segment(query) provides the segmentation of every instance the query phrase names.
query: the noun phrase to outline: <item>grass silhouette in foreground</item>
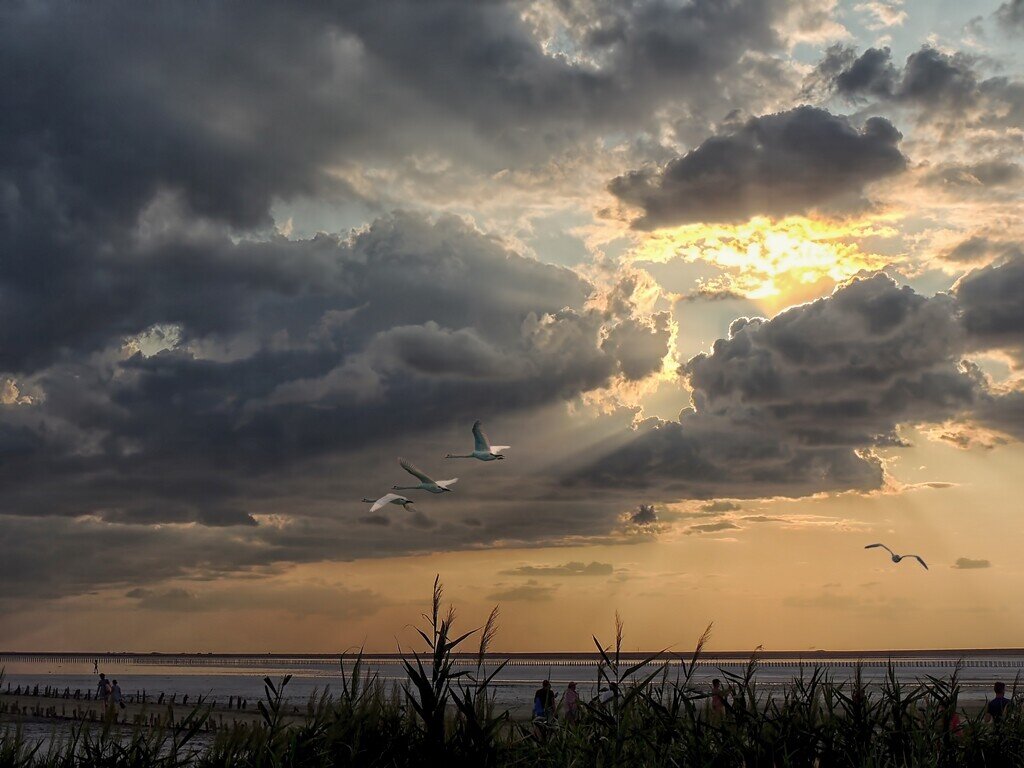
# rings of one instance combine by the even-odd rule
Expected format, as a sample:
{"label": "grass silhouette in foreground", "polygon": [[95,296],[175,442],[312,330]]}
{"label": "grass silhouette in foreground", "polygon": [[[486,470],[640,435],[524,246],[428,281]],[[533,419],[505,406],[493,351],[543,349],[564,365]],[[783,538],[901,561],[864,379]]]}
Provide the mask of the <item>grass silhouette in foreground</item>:
{"label": "grass silhouette in foreground", "polygon": [[[598,688],[617,692],[607,703],[583,702],[576,724],[517,722],[494,705],[493,680],[505,664],[486,669],[485,658],[499,625],[496,607],[483,628],[457,635],[455,608],[443,609],[443,586],[436,578],[430,610],[417,630],[425,648],[404,654],[405,683],[388,686],[365,670],[361,653],[342,663],[341,692],[313,695],[300,715],[287,714],[283,698],[289,676],[277,684],[265,678],[265,699],[258,704],[261,720],[204,733],[211,709],[197,706],[173,728],[77,724],[62,738],[42,743],[29,741],[15,723],[0,729],[0,766],[71,768],[99,767],[272,766],[617,766],[1024,766],[1024,707],[1012,706],[997,725],[982,722],[982,713],[958,713],[958,669],[947,679],[928,676],[911,685],[899,681],[892,666],[881,685],[868,687],[857,669],[853,681],[838,682],[818,667],[769,693],[758,690],[756,652],[743,674],[720,673],[732,693],[720,714],[710,710],[707,690],[691,681],[711,627],[687,658],[663,652],[627,667],[622,661],[623,625],[616,615],[616,635],[610,647],[593,638],[600,653]],[[475,635],[479,639],[475,667],[456,671],[452,654]]]}

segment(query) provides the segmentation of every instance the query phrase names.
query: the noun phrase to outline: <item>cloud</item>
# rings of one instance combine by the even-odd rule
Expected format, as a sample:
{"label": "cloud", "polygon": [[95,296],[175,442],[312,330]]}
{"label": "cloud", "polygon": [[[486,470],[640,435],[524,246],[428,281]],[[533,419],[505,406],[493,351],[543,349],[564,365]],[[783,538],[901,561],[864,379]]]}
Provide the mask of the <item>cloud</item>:
{"label": "cloud", "polygon": [[974,349],[1005,349],[1011,351],[1019,361],[1024,362],[1024,303],[1021,299],[1024,294],[1024,255],[1018,250],[1004,261],[974,270],[963,277],[954,287],[962,316],[962,322]]}
{"label": "cloud", "polygon": [[714,302],[721,301],[746,300],[743,295],[731,290],[717,290],[704,287],[701,287],[696,290],[677,298],[679,302]]}
{"label": "cloud", "polygon": [[[993,391],[985,396],[971,414],[971,418],[975,424],[1012,437],[1017,440],[1024,440],[1024,389],[1010,387]],[[973,435],[974,430],[966,430],[967,448],[979,443],[983,447],[994,447],[1006,441],[987,434]]]}
{"label": "cloud", "polygon": [[700,509],[705,512],[720,513],[732,511],[736,511],[741,509],[741,505],[725,500],[715,500],[717,501],[710,502],[701,506]]}
{"label": "cloud", "polygon": [[660,490],[673,498],[799,496],[828,491],[878,489],[883,483],[883,466],[871,449],[892,444],[898,424],[942,420],[979,404],[984,385],[975,369],[959,364],[966,341],[953,296],[924,297],[881,274],[854,279],[840,286],[831,296],[788,310],[769,320],[744,318],[733,322],[728,338],[716,341],[710,353],[697,355],[685,365],[693,405],[673,421],[649,420],[638,426],[634,438],[565,480],[571,485],[579,482]]}
{"label": "cloud", "polygon": [[543,586],[532,581],[522,585],[500,589],[488,595],[486,599],[504,602],[539,602],[551,600],[557,590],[557,586]]}
{"label": "cloud", "polygon": [[431,529],[437,526],[436,522],[421,511],[417,510],[407,517],[406,523],[411,526],[417,528],[427,530]]}
{"label": "cloud", "polygon": [[[813,594],[794,595],[784,598],[783,605],[789,608],[851,612],[892,619],[896,619],[916,610],[918,606],[912,601],[904,597],[870,596],[866,597],[825,588],[820,592]],[[870,583],[861,587],[870,587]]]}
{"label": "cloud", "polygon": [[959,557],[951,568],[964,570],[969,569],[985,569],[993,567],[991,563],[988,559],[974,559],[963,557]]}
{"label": "cloud", "polygon": [[978,80],[973,68],[974,58],[960,53],[949,54],[927,45],[909,55],[901,71],[892,62],[890,48],[869,48],[858,56],[853,48],[838,43],[829,48],[809,80],[811,84],[853,101],[874,99],[927,106],[931,109],[969,106],[975,102]]}
{"label": "cloud", "polygon": [[827,204],[861,205],[866,184],[904,171],[907,161],[897,147],[902,136],[885,118],[870,117],[858,131],[847,119],[813,107],[803,106],[789,111],[752,118],[739,128],[714,135],[688,153],[671,161],[662,168],[632,171],[611,181],[608,189],[625,203],[642,209],[643,215],[632,223],[641,229],[694,222],[743,222],[757,215],[781,216],[806,213]]}
{"label": "cloud", "polygon": [[972,264],[989,262],[1005,252],[1007,245],[996,242],[985,236],[975,235],[964,240],[942,253],[941,258],[946,261],[959,264]]}
{"label": "cloud", "polygon": [[389,518],[383,515],[376,514],[374,515],[369,515],[358,518],[358,522],[368,525],[385,526],[389,526],[391,522]]}
{"label": "cloud", "polygon": [[730,521],[719,521],[719,522],[699,524],[688,526],[685,531],[688,535],[696,533],[712,533],[727,530],[739,530],[740,526]]}
{"label": "cloud", "polygon": [[1018,33],[1024,29],[1024,0],[1008,0],[1001,4],[994,14],[995,17],[1002,30],[1010,34]]}
{"label": "cloud", "polygon": [[252,586],[238,583],[232,587],[193,591],[178,587],[163,589],[133,588],[124,594],[135,601],[135,609],[176,613],[199,613],[227,611],[282,611],[297,615],[324,615],[340,618],[362,617],[374,613],[388,603],[382,596],[369,590],[354,590],[341,586],[332,586],[311,583],[294,586],[268,585]]}
{"label": "cloud", "polygon": [[[1018,172],[1009,167],[1019,148],[1014,137],[1024,123],[1024,83],[1018,78],[1002,73],[986,77],[983,71],[993,64],[991,59],[962,52],[941,50],[929,44],[910,54],[901,68],[893,64],[890,48],[870,48],[858,55],[854,48],[839,44],[832,46],[805,81],[805,98],[826,101],[834,96],[856,105],[870,104],[871,111],[894,109],[914,116],[917,129],[916,141],[933,140],[932,156],[951,156],[936,147],[955,144],[969,148],[971,158],[980,158],[971,163],[949,160],[952,186],[962,195],[975,180],[983,183],[974,193],[996,186],[1002,194],[1012,194],[1012,179]],[[986,181],[971,173],[971,169],[989,176]],[[968,173],[957,173],[956,165]]]}
{"label": "cloud", "polygon": [[1024,172],[1019,164],[999,159],[995,159],[971,163],[944,163],[927,172],[922,180],[923,184],[950,188],[971,189],[1014,186],[1024,178]]}
{"label": "cloud", "polygon": [[902,25],[907,17],[907,12],[902,8],[903,0],[871,0],[869,2],[860,3],[855,6],[855,10],[868,14],[869,18],[867,25],[868,29],[875,30]]}
{"label": "cloud", "polygon": [[[151,298],[143,315],[124,319],[111,309],[108,346],[98,353],[86,347],[17,377],[21,388],[41,395],[23,409],[0,406],[0,502],[21,514],[96,514],[106,519],[138,523],[195,521],[208,525],[253,524],[251,491],[278,472],[325,455],[363,450],[368,444],[433,429],[457,419],[471,424],[482,412],[496,416],[564,401],[619,381],[631,382],[659,371],[671,336],[667,312],[644,317],[626,296],[608,310],[586,305],[596,288],[569,271],[520,256],[456,218],[395,214],[347,238],[324,235],[305,241],[234,242],[220,234],[203,242],[203,269],[193,269],[194,246],[173,239],[146,249],[138,290]],[[128,321],[142,328],[165,322],[177,327],[175,346],[150,354],[123,348],[117,325]],[[37,478],[50,477],[44,494]]]}
{"label": "cloud", "polygon": [[559,565],[525,565],[501,572],[506,575],[538,577],[585,576],[608,576],[612,574],[614,568],[611,564],[594,561],[587,563],[575,561]]}

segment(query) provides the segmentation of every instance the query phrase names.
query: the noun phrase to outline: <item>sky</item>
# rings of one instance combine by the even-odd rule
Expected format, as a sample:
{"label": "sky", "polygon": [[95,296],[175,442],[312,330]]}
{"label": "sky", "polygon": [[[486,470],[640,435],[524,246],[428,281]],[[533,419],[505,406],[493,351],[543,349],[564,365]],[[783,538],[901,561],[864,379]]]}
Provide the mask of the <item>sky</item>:
{"label": "sky", "polygon": [[[404,0],[294,3],[76,4],[23,0],[0,6],[0,519],[0,648],[7,650],[326,652],[407,648],[438,573],[467,631],[500,606],[499,651],[588,651],[623,618],[628,649],[689,648],[712,623],[711,649],[862,649],[1020,646],[1024,467],[1024,3],[935,0]],[[409,481],[399,456],[457,485],[441,496],[410,490],[414,505],[371,511],[365,502]],[[478,418],[494,444],[512,445],[500,463],[444,457],[470,451]],[[927,570],[863,546],[879,541],[928,561]]]}

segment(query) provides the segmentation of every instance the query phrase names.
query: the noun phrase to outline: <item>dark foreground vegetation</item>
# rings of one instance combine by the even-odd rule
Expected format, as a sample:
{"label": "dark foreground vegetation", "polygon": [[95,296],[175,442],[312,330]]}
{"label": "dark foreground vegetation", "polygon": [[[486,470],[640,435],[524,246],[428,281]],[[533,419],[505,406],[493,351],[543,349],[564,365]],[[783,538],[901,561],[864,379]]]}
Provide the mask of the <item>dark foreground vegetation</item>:
{"label": "dark foreground vegetation", "polygon": [[[405,656],[406,683],[389,688],[364,671],[360,655],[342,663],[342,690],[312,698],[298,717],[283,704],[287,677],[278,685],[266,679],[266,699],[258,704],[261,720],[207,733],[208,708],[197,707],[173,726],[77,724],[60,737],[42,742],[25,737],[16,722],[0,727],[0,766],[82,768],[145,766],[268,766],[663,766],[1024,766],[1024,706],[1011,706],[998,724],[983,722],[983,712],[965,713],[959,706],[957,673],[946,679],[928,677],[908,686],[898,680],[892,668],[882,685],[866,686],[857,674],[853,681],[836,682],[821,670],[809,671],[782,689],[760,690],[755,680],[756,656],[742,675],[721,672],[731,691],[723,712],[711,709],[706,688],[690,682],[708,633],[685,659],[662,653],[636,665],[621,662],[622,626],[617,620],[615,642],[601,649],[598,687],[618,692],[610,701],[585,703],[575,724],[519,722],[494,706],[493,681],[503,667],[483,663],[497,628],[496,609],[484,627],[464,634],[454,632],[455,611],[442,612],[442,587],[436,582],[431,609],[420,632],[426,650]],[[451,654],[469,640],[479,644],[475,671],[457,670]]]}

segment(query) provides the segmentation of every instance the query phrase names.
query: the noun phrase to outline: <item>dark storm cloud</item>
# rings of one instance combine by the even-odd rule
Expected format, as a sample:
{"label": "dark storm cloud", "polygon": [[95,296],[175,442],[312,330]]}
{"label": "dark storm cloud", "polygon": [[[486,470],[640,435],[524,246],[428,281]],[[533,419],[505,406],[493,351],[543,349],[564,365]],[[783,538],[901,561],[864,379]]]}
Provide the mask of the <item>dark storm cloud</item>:
{"label": "dark storm cloud", "polygon": [[1000,5],[994,15],[1003,31],[1012,34],[1019,33],[1024,30],[1024,0],[1008,0]]}
{"label": "dark storm cloud", "polygon": [[[121,360],[116,348],[98,357],[71,359],[16,378],[39,396],[33,404],[0,406],[0,504],[14,514],[97,514],[119,522],[202,522],[209,525],[250,523],[247,491],[291,464],[364,448],[371,443],[461,421],[468,424],[480,414],[536,407],[608,385],[616,376],[635,381],[660,369],[670,335],[666,313],[646,319],[615,314],[629,309],[628,301],[608,310],[582,307],[593,288],[569,271],[518,256],[453,217],[432,223],[419,216],[400,215],[379,221],[350,240],[327,236],[300,242],[232,243],[216,237],[206,243],[206,278],[194,290],[159,276],[176,272],[179,249],[160,247],[148,255],[156,315],[147,317],[180,327],[181,346],[146,357],[141,352]],[[231,352],[233,343],[250,353]]]}
{"label": "dark storm cloud", "polygon": [[633,225],[646,229],[667,225],[706,221],[742,221],[759,214],[775,216],[802,213],[829,203],[861,204],[863,188],[871,182],[903,171],[907,160],[897,148],[902,135],[884,118],[869,118],[859,131],[844,118],[806,105],[790,111],[750,119],[737,130],[713,136],[688,153],[657,170],[643,169],[615,178],[608,189],[626,203],[643,209],[643,214]]}
{"label": "dark storm cloud", "polygon": [[805,88],[805,95],[811,96],[817,89],[832,90],[852,100],[860,99],[869,96],[876,98],[889,98],[893,92],[899,76],[892,62],[889,48],[870,48],[858,57],[854,48],[840,44],[835,44],[827,49],[825,55],[812,74]]}
{"label": "dark storm cloud", "polygon": [[[970,415],[972,421],[983,426],[997,431],[1020,441],[1024,440],[1024,389],[1014,389],[998,390],[984,397]],[[965,436],[968,440],[967,445],[971,445],[969,436]],[[999,444],[1000,440],[996,440],[994,444]]]}
{"label": "dark storm cloud", "polygon": [[[297,471],[295,465],[359,448],[400,431],[406,435],[487,412],[529,408],[602,386],[614,377],[637,378],[657,369],[668,338],[667,316],[647,321],[582,307],[592,288],[570,272],[523,259],[453,219],[431,224],[408,214],[381,220],[350,241],[329,234],[296,243],[269,235],[273,202],[311,195],[330,200],[354,194],[331,171],[353,159],[386,163],[409,152],[458,151],[464,163],[489,169],[514,157],[546,157],[604,108],[605,77],[545,55],[510,5],[449,2],[384,8],[374,3],[219,6],[148,11],[113,4],[67,9],[44,4],[5,7],[0,32],[0,61],[11,78],[0,111],[0,248],[0,369],[35,395],[30,404],[1,407],[0,511],[21,515],[94,515],[122,523],[254,524],[250,509],[268,499],[289,507],[302,496],[283,471],[315,488],[326,470]],[[176,349],[122,359],[123,339],[140,333],[181,339]]]}
{"label": "dark storm cloud", "polygon": [[[379,168],[402,179],[402,162],[435,156],[478,174],[537,164],[608,131],[642,132],[666,103],[685,110],[700,125],[753,97],[768,98],[788,74],[770,55],[786,47],[777,30],[796,6],[788,2],[573,3],[584,16],[568,32],[582,60],[546,54],[515,3],[436,2],[165,5],[12,3],[0,10],[0,307],[0,582],[11,593],[50,599],[141,584],[138,601],[211,601],[200,588],[170,594],[160,581],[259,578],[289,563],[420,553],[519,542],[538,545],[608,535],[637,494],[559,497],[548,478],[535,478],[524,501],[522,476],[463,467],[459,490],[420,513],[369,519],[359,499],[400,479],[395,454],[435,457],[465,440],[474,417],[548,442],[567,401],[616,380],[641,378],[659,368],[669,340],[667,315],[640,316],[622,285],[606,306],[577,274],[521,257],[457,219],[387,214],[351,237],[328,234],[293,242],[273,234],[273,205],[311,198],[331,207],[351,201],[376,211],[378,193],[345,181]],[[750,428],[738,446],[736,413],[715,411],[684,444],[717,491],[734,465],[742,488],[773,487],[795,493],[878,484],[879,466],[841,446],[803,444],[783,429],[781,445]],[[891,127],[875,121],[868,131],[840,135],[851,144],[882,140]],[[780,465],[786,469],[774,486],[764,479]]]}
{"label": "dark storm cloud", "polygon": [[[310,197],[331,202],[356,199],[373,208],[375,193],[356,191],[337,170],[376,165],[389,168],[432,153],[488,175],[514,164],[538,163],[608,130],[642,131],[662,104],[683,99],[722,101],[716,78],[745,65],[753,52],[783,51],[785,42],[774,29],[793,9],[779,0],[760,0],[732,7],[705,0],[677,7],[655,2],[626,7],[604,2],[580,4],[568,30],[583,53],[602,58],[602,67],[574,64],[569,56],[547,54],[517,3],[448,0],[430,3],[393,2],[204,4],[187,9],[102,2],[68,8],[57,3],[8,4],[0,12],[0,67],[8,78],[0,100],[0,248],[7,255],[0,267],[0,371],[41,366],[67,350],[98,349],[113,335],[134,333],[172,313],[217,328],[241,316],[225,311],[279,280],[316,281],[317,275],[290,273],[283,261],[247,263],[248,276],[210,256],[201,234],[211,221],[239,232],[269,229],[273,203]],[[177,255],[137,252],[139,233],[166,234],[171,211],[199,241],[163,243]],[[246,263],[253,248],[236,252]]]}
{"label": "dark storm cloud", "polygon": [[947,54],[927,45],[909,55],[902,70],[893,65],[890,48],[869,48],[858,56],[853,48],[839,44],[830,48],[811,76],[810,86],[819,86],[852,101],[862,101],[872,99],[922,104],[934,107],[966,106],[975,100],[978,81],[974,68],[974,59],[961,53]]}
{"label": "dark storm cloud", "polygon": [[1024,254],[1017,251],[1001,262],[972,271],[958,281],[955,290],[961,313],[961,320],[974,350],[1006,349],[1016,356],[1019,361],[1024,362]]}
{"label": "dark storm cloud", "polygon": [[870,453],[872,447],[893,444],[897,424],[943,420],[981,403],[984,384],[976,369],[958,363],[967,339],[957,318],[955,298],[943,294],[928,299],[880,274],[848,282],[829,297],[785,311],[771,320],[744,318],[733,323],[728,338],[715,341],[712,353],[695,356],[686,366],[694,404],[675,421],[650,420],[639,429],[633,441],[603,457],[567,481],[657,487],[678,498],[749,497],[776,495],[797,496],[826,491],[876,489],[884,481],[881,463]]}
{"label": "dark storm cloud", "polygon": [[[805,97],[826,100],[833,94],[855,104],[870,103],[872,111],[889,106],[913,112],[920,126],[939,131],[946,138],[958,137],[970,141],[975,153],[990,154],[994,152],[1015,153],[1019,150],[1018,131],[1024,124],[1024,82],[1001,74],[987,77],[982,73],[989,61],[961,52],[947,53],[926,45],[908,56],[902,68],[893,65],[889,48],[869,49],[858,56],[854,49],[840,45],[831,48],[805,83]],[[995,158],[989,162],[1000,163],[1002,158]]]}

